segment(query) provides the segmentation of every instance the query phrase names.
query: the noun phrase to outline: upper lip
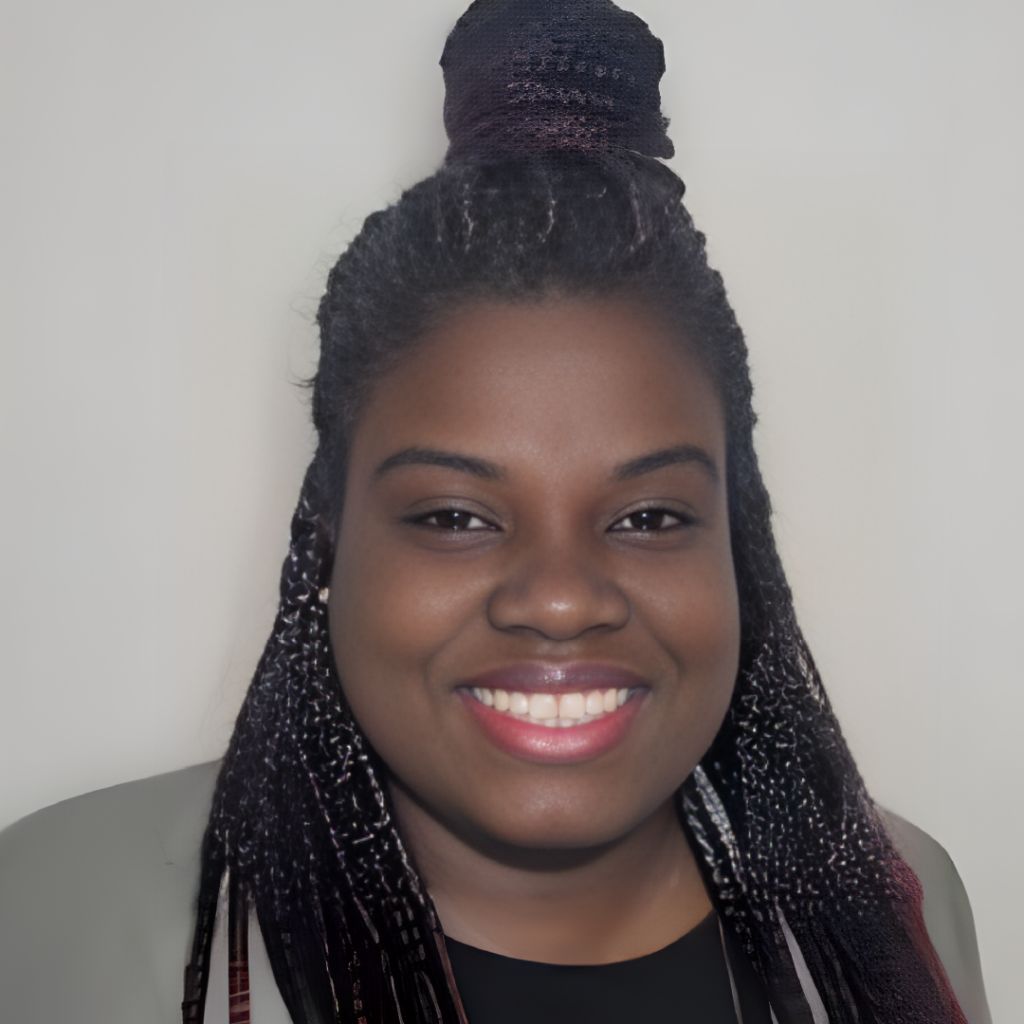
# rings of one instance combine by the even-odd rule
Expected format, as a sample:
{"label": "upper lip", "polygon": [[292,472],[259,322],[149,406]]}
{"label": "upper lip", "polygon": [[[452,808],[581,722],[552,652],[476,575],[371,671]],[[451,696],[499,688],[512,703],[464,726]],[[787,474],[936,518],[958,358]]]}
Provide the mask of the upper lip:
{"label": "upper lip", "polygon": [[582,663],[521,662],[507,665],[482,673],[464,681],[459,685],[470,688],[475,687],[528,693],[561,692],[631,688],[645,685],[644,680],[635,673],[621,667],[602,663]]}

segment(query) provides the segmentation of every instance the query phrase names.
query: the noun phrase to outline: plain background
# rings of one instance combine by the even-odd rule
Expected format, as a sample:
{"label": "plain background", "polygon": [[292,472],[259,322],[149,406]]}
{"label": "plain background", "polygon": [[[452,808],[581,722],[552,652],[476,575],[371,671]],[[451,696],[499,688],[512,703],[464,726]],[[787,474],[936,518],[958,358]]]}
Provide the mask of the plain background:
{"label": "plain background", "polygon": [[[314,364],[313,312],[329,265],[367,215],[434,168],[444,153],[439,52],[464,0],[91,0],[4,0],[0,28],[2,131],[2,630],[0,680],[0,824],[80,792],[219,756],[272,616],[290,512],[311,446],[301,380]],[[764,468],[777,506],[777,530],[804,624],[855,753],[878,799],[934,834],[952,854],[972,896],[995,1020],[1013,1020],[1020,962],[1021,852],[1024,573],[1020,300],[1024,219],[1024,7],[1011,0],[634,0],[628,3],[665,41],[669,66],[662,90],[690,206],[726,279],[752,351]]]}

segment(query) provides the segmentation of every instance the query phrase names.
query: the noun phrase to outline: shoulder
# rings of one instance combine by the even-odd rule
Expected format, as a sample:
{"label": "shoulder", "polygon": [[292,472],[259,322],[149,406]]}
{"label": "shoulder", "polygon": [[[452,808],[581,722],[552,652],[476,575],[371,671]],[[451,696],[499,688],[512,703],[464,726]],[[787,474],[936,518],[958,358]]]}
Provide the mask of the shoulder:
{"label": "shoulder", "polygon": [[919,878],[924,892],[923,913],[929,936],[970,1024],[990,1024],[991,1020],[985,994],[972,911],[965,888],[953,862],[943,847],[924,831],[892,812],[880,809],[890,835],[900,853]]}
{"label": "shoulder", "polygon": [[179,1021],[182,973],[191,938],[193,908],[198,886],[200,849],[219,765],[210,763],[94,792],[39,811],[0,833],[0,986],[8,1013],[22,1024],[72,1019],[82,1024]]}
{"label": "shoulder", "polygon": [[[191,851],[192,843],[204,830],[220,762],[209,762],[177,771],[106,788],[52,805],[26,817],[0,832],[0,863],[6,868],[23,856],[65,859],[71,864],[79,862],[83,851],[102,848],[107,854],[117,854],[117,842],[171,844],[166,854],[180,856]],[[73,846],[66,843],[73,838]]]}

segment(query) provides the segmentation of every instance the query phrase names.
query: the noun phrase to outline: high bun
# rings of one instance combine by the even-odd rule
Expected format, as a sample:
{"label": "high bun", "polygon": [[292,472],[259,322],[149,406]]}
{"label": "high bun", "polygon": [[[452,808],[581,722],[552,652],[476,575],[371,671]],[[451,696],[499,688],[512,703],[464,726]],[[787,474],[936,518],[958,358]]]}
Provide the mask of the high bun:
{"label": "high bun", "polygon": [[240,714],[220,776],[204,848],[199,920],[186,985],[185,1020],[201,1023],[214,919],[222,875],[229,871],[236,923],[252,901],[280,991],[296,1024],[464,1024],[434,906],[406,849],[391,805],[387,766],[379,760],[347,705],[331,647],[322,587],[337,593],[347,582],[333,574],[333,537],[342,511],[349,444],[374,385],[446,313],[472,301],[537,302],[554,293],[584,299],[623,296],[654,308],[708,367],[725,412],[730,530],[741,618],[740,663],[730,710],[710,751],[679,790],[679,812],[726,933],[738,940],[762,980],[780,1024],[815,1024],[823,1003],[831,1024],[965,1024],[922,926],[920,888],[893,848],[853,763],[800,630],[773,538],[769,498],[758,469],[746,346],[719,274],[708,265],[704,240],[682,203],[683,183],[659,158],[672,155],[659,97],[663,47],[640,19],[605,0],[477,0],[458,23],[444,48],[445,121],[452,146],[439,172],[408,189],[394,206],[371,215],[331,271],[318,314],[321,350],[312,392],[318,443],[292,524],[291,547],[283,568],[278,616]]}
{"label": "high bun", "polygon": [[448,161],[565,149],[588,151],[625,150],[649,157],[670,158],[675,150],[666,133],[668,122],[661,112],[659,82],[665,70],[663,46],[639,17],[616,6],[611,0],[476,0],[459,20],[448,39],[441,61],[446,89],[444,120],[450,143]]}

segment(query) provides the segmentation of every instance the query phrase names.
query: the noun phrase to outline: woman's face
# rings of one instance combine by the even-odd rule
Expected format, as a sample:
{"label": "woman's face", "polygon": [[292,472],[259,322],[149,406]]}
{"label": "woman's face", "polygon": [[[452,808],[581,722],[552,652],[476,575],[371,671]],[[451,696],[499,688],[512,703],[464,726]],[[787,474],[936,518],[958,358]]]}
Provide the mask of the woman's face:
{"label": "woman's face", "polygon": [[539,304],[483,304],[460,310],[427,336],[375,390],[354,432],[330,598],[330,631],[346,698],[400,791],[455,834],[489,848],[578,848],[605,844],[625,835],[665,804],[706,751],[724,717],[737,671],[739,627],[725,485],[725,436],[720,402],[706,373],[660,321],[630,303],[558,299]]}

